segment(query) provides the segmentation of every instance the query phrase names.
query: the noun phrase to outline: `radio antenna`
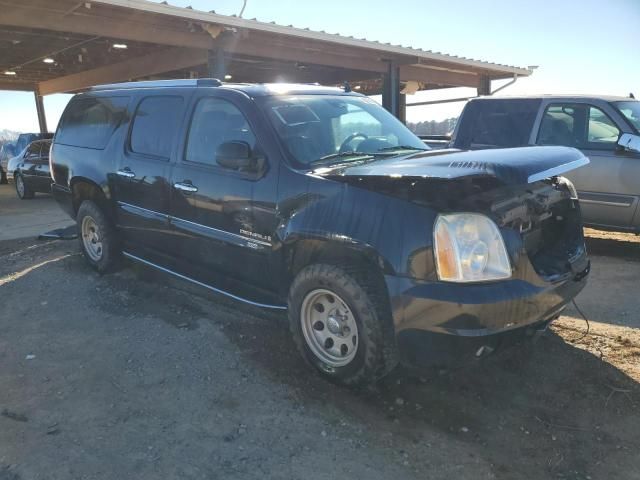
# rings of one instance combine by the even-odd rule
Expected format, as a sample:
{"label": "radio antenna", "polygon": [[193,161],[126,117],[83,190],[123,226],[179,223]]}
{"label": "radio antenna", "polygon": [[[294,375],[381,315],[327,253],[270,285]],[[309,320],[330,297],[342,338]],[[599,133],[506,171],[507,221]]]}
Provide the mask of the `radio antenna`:
{"label": "radio antenna", "polygon": [[239,18],[242,18],[242,16],[246,7],[247,3],[248,0],[243,0],[243,5],[241,10],[239,14],[238,15]]}

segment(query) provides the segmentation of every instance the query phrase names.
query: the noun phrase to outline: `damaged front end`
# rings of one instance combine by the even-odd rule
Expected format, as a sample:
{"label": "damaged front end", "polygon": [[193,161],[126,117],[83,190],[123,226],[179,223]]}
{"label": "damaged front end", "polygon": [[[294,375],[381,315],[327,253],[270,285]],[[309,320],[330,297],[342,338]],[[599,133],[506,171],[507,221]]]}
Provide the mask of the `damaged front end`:
{"label": "damaged front end", "polygon": [[[546,326],[584,287],[589,265],[584,242],[579,204],[573,186],[562,174],[589,162],[576,149],[531,147],[527,148],[471,152],[441,151],[424,153],[314,173],[358,188],[401,199],[417,207],[423,214],[419,215],[410,207],[400,214],[406,218],[404,235],[406,271],[385,277],[391,300],[395,327],[399,340],[421,334],[416,344],[431,355],[455,337],[469,345],[469,351],[494,344],[503,334],[535,330]],[[487,217],[496,225],[508,255],[511,274],[495,280],[477,281],[444,281],[437,267],[433,228],[438,218],[468,213]],[[447,339],[423,339],[424,334],[443,336]],[[422,218],[428,225],[420,224]]]}
{"label": "damaged front end", "polygon": [[579,203],[570,182],[562,176],[530,184],[525,190],[508,188],[485,193],[472,200],[477,205],[486,204],[491,216],[501,229],[518,234],[524,251],[537,274],[544,279],[553,282],[571,274],[580,278],[588,273],[588,261],[585,248]]}
{"label": "damaged front end", "polygon": [[513,266],[517,265],[520,255],[526,255],[539,276],[550,282],[571,274],[586,274],[588,263],[586,258],[579,205],[573,184],[561,174],[590,163],[579,150],[562,147],[528,147],[526,148],[464,152],[445,150],[433,151],[357,165],[324,170],[315,174],[419,205],[441,214],[461,212],[478,213],[489,217],[499,228],[509,251]]}

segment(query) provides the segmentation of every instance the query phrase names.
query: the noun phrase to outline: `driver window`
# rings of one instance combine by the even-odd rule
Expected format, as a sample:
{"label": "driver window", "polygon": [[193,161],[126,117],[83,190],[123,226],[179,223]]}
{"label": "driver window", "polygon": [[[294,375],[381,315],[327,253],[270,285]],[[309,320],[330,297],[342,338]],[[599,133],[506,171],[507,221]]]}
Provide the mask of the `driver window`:
{"label": "driver window", "polygon": [[614,149],[620,135],[620,131],[609,117],[601,110],[595,107],[589,107],[589,111],[587,135],[587,140],[589,144],[594,144],[593,146],[597,146]]}
{"label": "driver window", "polygon": [[246,119],[239,109],[229,102],[218,98],[209,97],[202,99],[198,102],[194,111],[188,135],[185,157],[187,161],[217,166],[216,153],[219,146],[224,142],[237,141],[247,142],[252,151],[255,150],[256,139]]}

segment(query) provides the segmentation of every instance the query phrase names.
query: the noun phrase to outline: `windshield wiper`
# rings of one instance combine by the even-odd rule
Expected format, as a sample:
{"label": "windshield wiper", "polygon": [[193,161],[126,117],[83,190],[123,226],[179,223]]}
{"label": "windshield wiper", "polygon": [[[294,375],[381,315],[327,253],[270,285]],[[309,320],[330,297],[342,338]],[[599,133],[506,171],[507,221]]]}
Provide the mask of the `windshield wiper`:
{"label": "windshield wiper", "polygon": [[357,157],[370,157],[375,156],[375,153],[370,153],[351,151],[347,151],[343,152],[335,153],[323,156],[316,160],[310,162],[310,164],[318,164],[325,163],[328,161],[340,158]]}
{"label": "windshield wiper", "polygon": [[406,145],[396,145],[398,146],[385,147],[380,149],[375,153],[382,152],[389,152],[401,150],[425,151],[431,150],[427,148],[422,148]]}

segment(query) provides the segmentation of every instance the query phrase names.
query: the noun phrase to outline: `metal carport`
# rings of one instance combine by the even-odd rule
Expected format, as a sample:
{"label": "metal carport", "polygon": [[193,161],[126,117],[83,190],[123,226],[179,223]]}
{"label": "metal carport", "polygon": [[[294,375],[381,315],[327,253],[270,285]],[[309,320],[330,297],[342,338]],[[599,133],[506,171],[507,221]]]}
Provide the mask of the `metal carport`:
{"label": "metal carport", "polygon": [[492,80],[509,79],[531,75],[531,70],[428,51],[270,23],[141,0],[0,0],[0,90],[34,91],[41,130],[46,131],[42,96],[55,93],[79,91],[96,84],[143,79],[214,77],[241,82],[269,82],[278,81],[331,84],[348,83],[360,92],[371,95],[382,94],[384,106],[399,118],[404,119],[405,99],[403,89],[414,91],[454,87],[473,87],[481,94],[490,94]]}

